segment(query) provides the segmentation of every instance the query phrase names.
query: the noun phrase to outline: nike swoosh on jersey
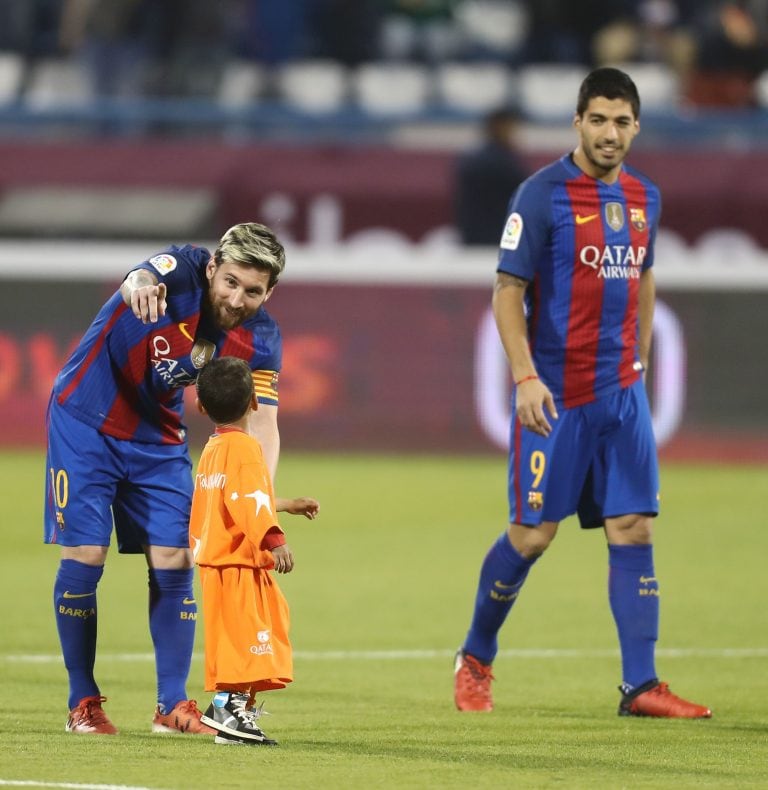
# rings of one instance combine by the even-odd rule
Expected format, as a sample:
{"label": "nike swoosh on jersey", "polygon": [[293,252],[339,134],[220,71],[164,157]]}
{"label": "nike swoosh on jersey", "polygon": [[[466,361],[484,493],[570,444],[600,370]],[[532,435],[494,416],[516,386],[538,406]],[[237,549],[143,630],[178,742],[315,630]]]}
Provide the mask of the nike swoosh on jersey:
{"label": "nike swoosh on jersey", "polygon": [[196,602],[195,598],[184,598],[182,602],[183,605],[191,605],[196,603]]}
{"label": "nike swoosh on jersey", "polygon": [[494,586],[500,589],[513,589],[519,585],[509,585],[505,584],[498,580],[494,581]]}
{"label": "nike swoosh on jersey", "polygon": [[575,220],[577,225],[582,225],[590,222],[597,218],[600,215],[597,213],[584,216],[576,213]]}
{"label": "nike swoosh on jersey", "polygon": [[190,341],[194,341],[194,338],[188,333],[187,328],[188,324],[184,322],[178,324],[179,331]]}
{"label": "nike swoosh on jersey", "polygon": [[63,598],[68,599],[76,599],[80,598],[89,597],[95,595],[95,591],[82,594],[73,594],[68,591],[63,592]]}

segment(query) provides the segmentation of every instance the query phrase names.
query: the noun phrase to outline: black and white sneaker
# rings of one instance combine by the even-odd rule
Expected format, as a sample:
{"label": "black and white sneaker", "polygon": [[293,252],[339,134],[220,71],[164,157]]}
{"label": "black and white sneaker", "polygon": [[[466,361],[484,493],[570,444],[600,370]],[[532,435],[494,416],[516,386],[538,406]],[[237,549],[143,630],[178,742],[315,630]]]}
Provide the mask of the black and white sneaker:
{"label": "black and white sneaker", "polygon": [[218,731],[214,742],[218,744],[277,745],[277,742],[267,737],[265,733],[258,727],[257,722],[262,713],[261,708],[255,710],[248,706],[249,696],[245,694],[222,691],[217,693],[206,711],[200,720]]}

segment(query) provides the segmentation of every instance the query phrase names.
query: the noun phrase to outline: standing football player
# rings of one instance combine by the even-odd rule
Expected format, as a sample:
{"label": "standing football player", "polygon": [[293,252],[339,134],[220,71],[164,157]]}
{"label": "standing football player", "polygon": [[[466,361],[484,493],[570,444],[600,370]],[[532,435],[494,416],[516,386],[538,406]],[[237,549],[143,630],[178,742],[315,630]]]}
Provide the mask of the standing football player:
{"label": "standing football player", "polygon": [[651,525],[658,512],[658,463],[643,375],[649,361],[655,293],[653,272],[654,244],[661,208],[657,186],[623,162],[639,129],[640,99],[630,76],[612,67],[591,71],[581,85],[573,124],[578,136],[577,149],[528,178],[515,193],[503,233],[493,297],[493,312],[514,380],[508,485],[509,526],[491,547],[482,565],[471,625],[455,664],[455,703],[460,711],[491,711],[492,663],[497,652],[497,636],[533,565],[555,538],[561,520],[576,513],[583,528],[603,527],[608,544],[610,604],[617,628],[622,660],[619,715],[676,718],[710,718],[711,710],[676,696],[656,675],[655,654],[659,615],[659,588],[654,569]]}
{"label": "standing football player", "polygon": [[[270,474],[274,477],[279,453],[277,376],[281,366],[282,345],[278,326],[264,308],[285,266],[284,249],[270,229],[254,222],[230,227],[212,255],[203,247],[175,246],[137,265],[102,308],[55,380],[47,415],[48,443],[44,541],[61,546],[61,559],[54,587],[54,611],[69,683],[67,731],[84,734],[114,734],[118,731],[102,710],[105,699],[94,677],[97,637],[97,586],[103,572],[113,527],[120,553],[144,553],[149,567],[149,625],[155,651],[157,679],[157,705],[152,723],[153,732],[215,733],[200,721],[202,713],[185,690],[191,659],[197,610],[193,589],[193,564],[188,535],[192,490],[191,465],[183,420],[183,391],[214,356],[234,356],[245,360],[252,371],[254,390],[261,408],[252,412],[249,430],[260,442]],[[304,498],[285,506],[292,512],[302,512],[315,501]]]}

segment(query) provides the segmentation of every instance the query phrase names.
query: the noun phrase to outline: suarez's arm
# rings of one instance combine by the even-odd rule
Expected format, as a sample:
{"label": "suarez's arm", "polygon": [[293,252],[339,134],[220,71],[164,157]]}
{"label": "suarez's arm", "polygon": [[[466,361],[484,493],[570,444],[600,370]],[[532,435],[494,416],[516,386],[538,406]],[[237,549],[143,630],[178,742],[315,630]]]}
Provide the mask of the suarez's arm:
{"label": "suarez's arm", "polygon": [[646,371],[649,367],[652,338],[653,319],[655,304],[655,280],[652,268],[648,267],[641,273],[638,300],[638,319],[639,325],[638,332],[639,346],[638,351],[640,361]]}
{"label": "suarez's arm", "polygon": [[493,293],[492,305],[497,327],[514,379],[517,383],[516,404],[517,416],[524,427],[546,437],[552,430],[544,411],[545,406],[553,418],[558,418],[552,393],[538,377],[530,351],[524,300],[528,282],[521,278],[498,271]]}

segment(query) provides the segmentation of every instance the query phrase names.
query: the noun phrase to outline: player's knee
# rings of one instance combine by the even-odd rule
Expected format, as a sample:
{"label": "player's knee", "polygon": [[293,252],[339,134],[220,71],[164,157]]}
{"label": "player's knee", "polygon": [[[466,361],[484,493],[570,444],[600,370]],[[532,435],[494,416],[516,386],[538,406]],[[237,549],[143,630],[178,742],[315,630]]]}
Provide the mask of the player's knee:
{"label": "player's knee", "polygon": [[530,527],[513,523],[509,525],[508,534],[511,543],[518,553],[526,559],[535,559],[545,552],[555,536],[558,525],[547,522],[535,527]]}
{"label": "player's knee", "polygon": [[652,543],[652,527],[653,519],[649,516],[641,514],[630,514],[606,520],[606,532],[609,542],[613,544],[636,545],[646,545]]}
{"label": "player's knee", "polygon": [[188,548],[182,547],[156,546],[145,546],[145,552],[149,566],[159,570],[169,570],[188,569],[194,566],[194,563],[191,552]]}
{"label": "player's knee", "polygon": [[108,550],[107,546],[87,545],[79,546],[62,546],[61,553],[62,560],[74,560],[83,564],[96,567],[105,565]]}

